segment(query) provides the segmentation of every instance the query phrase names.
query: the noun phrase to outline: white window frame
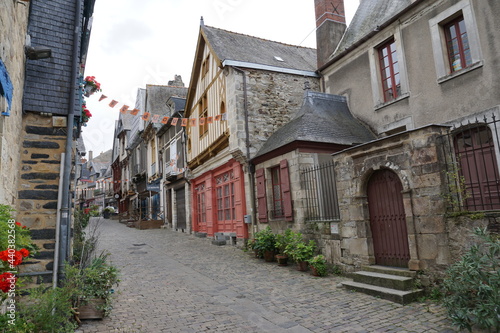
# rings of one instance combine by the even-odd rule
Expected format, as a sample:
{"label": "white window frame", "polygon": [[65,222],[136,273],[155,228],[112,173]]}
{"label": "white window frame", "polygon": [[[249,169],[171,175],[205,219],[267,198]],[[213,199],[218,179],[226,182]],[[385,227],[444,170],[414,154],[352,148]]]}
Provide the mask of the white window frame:
{"label": "white window frame", "polygon": [[[463,0],[446,9],[436,16],[429,20],[434,60],[438,83],[444,82],[457,76],[462,75],[483,65],[483,58],[481,50],[478,30],[474,13],[469,0]],[[443,25],[448,22],[451,18],[456,17],[460,12],[463,17],[465,25],[467,30],[467,34],[472,61],[472,65],[455,72],[451,72],[448,57],[448,53]]]}
{"label": "white window frame", "polygon": [[[386,106],[397,102],[403,99],[408,98],[410,94],[405,53],[402,40],[402,34],[399,26],[384,33],[382,33],[376,41],[376,46],[369,51],[369,61],[370,65],[371,81],[373,96],[374,109],[377,110]],[[386,102],[384,100],[382,85],[382,78],[380,69],[379,52],[379,46],[383,44],[391,38],[393,38],[396,46],[399,70],[400,75],[401,93],[398,97],[393,100]]]}

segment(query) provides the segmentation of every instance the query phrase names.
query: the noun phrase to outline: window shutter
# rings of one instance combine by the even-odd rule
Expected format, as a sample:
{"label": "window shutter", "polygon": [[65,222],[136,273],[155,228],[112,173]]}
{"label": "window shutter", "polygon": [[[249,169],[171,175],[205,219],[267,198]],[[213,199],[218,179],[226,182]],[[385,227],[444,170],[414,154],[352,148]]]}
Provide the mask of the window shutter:
{"label": "window shutter", "polygon": [[280,175],[281,187],[283,199],[283,206],[285,219],[288,221],[293,221],[293,211],[291,194],[291,190],[289,172],[287,160],[285,159],[280,162]]}
{"label": "window shutter", "polygon": [[266,187],[265,186],[265,170],[263,168],[256,170],[257,197],[258,207],[258,221],[264,223],[268,222],[267,209]]}

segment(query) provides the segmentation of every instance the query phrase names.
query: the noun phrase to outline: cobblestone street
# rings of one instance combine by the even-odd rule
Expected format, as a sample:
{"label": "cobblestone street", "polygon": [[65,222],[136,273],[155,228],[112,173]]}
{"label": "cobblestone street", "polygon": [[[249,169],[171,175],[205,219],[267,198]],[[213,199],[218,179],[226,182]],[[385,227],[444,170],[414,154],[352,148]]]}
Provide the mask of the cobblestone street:
{"label": "cobblestone street", "polygon": [[294,266],[280,267],[275,263],[266,263],[233,246],[214,246],[209,240],[165,229],[137,230],[111,220],[101,220],[100,247],[111,252],[111,261],[121,269],[121,283],[116,289],[116,298],[111,316],[101,321],[84,321],[77,333],[104,332],[176,332],[402,332],[454,332],[443,308],[431,302],[403,306],[362,294],[347,291],[337,286],[344,278],[333,276],[316,278],[307,273],[297,271]]}

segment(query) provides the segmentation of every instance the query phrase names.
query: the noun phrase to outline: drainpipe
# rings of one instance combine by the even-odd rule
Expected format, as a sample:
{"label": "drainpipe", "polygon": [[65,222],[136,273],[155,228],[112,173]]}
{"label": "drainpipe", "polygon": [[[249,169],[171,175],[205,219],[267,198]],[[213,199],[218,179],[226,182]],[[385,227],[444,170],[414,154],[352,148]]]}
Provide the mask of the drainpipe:
{"label": "drainpipe", "polygon": [[248,107],[247,85],[246,74],[243,70],[235,66],[231,66],[234,70],[242,74],[243,82],[243,95],[244,99],[243,103],[245,124],[246,144],[246,148],[247,170],[249,178],[250,191],[250,195],[252,214],[252,219],[251,223],[252,229],[252,234],[255,230],[256,224],[255,225],[256,217],[255,190],[255,169],[253,164],[251,163],[250,148],[249,122]]}
{"label": "drainpipe", "polygon": [[53,264],[58,266],[58,282],[64,278],[64,263],[69,259],[70,231],[71,231],[70,224],[70,194],[69,192],[71,181],[70,177],[71,175],[74,118],[77,89],[80,87],[77,85],[79,57],[79,47],[81,31],[81,10],[82,0],[76,0],[76,10],[75,10],[73,43],[71,80],[72,88],[69,93],[68,119],[67,122],[67,137],[65,149],[63,181],[62,190],[62,205],[60,210],[59,247],[59,253],[58,262]]}
{"label": "drainpipe", "polygon": [[[60,214],[57,214],[56,221],[56,227],[54,256],[53,275],[52,280],[54,290],[57,286],[57,277],[59,265],[55,263],[59,263],[59,254],[60,222]],[[62,188],[63,184],[64,162],[66,153],[61,153],[61,160],[59,178],[59,188]],[[58,196],[57,209],[59,213],[62,203],[62,191],[58,191]]]}

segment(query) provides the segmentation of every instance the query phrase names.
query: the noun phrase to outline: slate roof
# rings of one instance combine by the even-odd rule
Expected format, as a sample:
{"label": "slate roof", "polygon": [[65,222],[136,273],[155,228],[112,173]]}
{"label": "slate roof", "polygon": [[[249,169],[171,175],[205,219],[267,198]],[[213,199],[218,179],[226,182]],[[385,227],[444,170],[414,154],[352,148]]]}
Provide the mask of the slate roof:
{"label": "slate roof", "polygon": [[186,99],[185,98],[177,97],[171,97],[172,102],[173,100],[174,106],[174,113],[181,111],[184,111],[186,103]]}
{"label": "slate roof", "polygon": [[260,156],[296,141],[302,141],[320,143],[328,143],[342,145],[353,145],[367,142],[376,139],[376,136],[365,126],[355,118],[352,115],[347,105],[345,97],[341,96],[317,92],[308,91],[305,96],[302,106],[296,117],[275,132],[266,142],[259,151],[256,156]]}
{"label": "slate roof", "polygon": [[331,58],[348,48],[372,32],[377,30],[377,27],[388,21],[395,16],[412,3],[412,0],[393,0],[389,1],[385,0],[362,0],[360,4],[337,49],[334,53]]}
{"label": "slate roof", "polygon": [[[314,72],[316,69],[316,49],[290,45],[260,38],[228,31],[208,26],[202,25],[201,30],[203,34],[207,39],[213,51],[217,56],[221,63],[225,60],[231,60],[290,69],[302,70]],[[280,57],[283,61],[276,60],[275,56]]]}

